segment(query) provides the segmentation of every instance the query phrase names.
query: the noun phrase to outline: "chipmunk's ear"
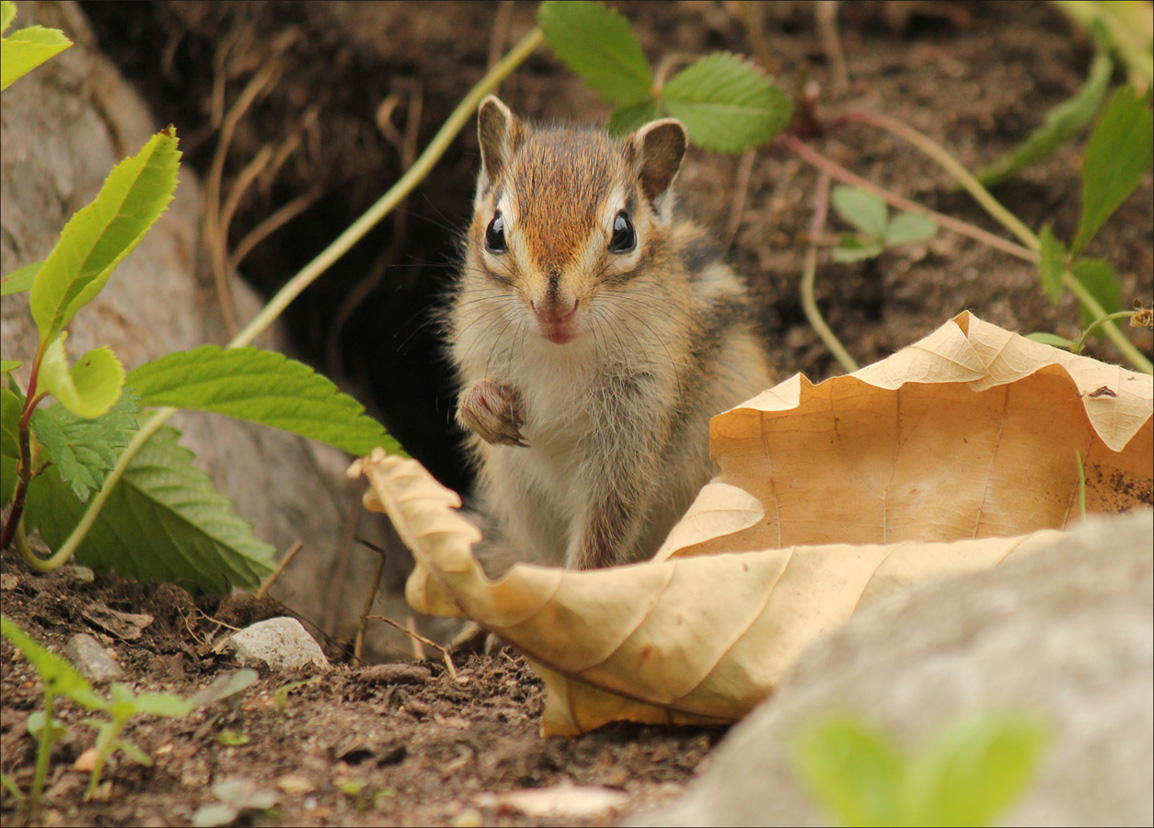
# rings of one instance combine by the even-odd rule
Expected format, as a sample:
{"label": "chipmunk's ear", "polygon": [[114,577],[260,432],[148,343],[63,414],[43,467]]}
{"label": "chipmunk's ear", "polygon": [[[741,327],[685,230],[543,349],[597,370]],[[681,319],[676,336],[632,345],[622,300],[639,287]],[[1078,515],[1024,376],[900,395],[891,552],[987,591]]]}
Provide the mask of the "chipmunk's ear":
{"label": "chipmunk's ear", "polygon": [[482,159],[482,169],[478,187],[478,193],[484,192],[492,181],[496,179],[523,139],[525,130],[522,123],[500,99],[493,95],[487,95],[481,103],[478,114],[478,136]]}
{"label": "chipmunk's ear", "polygon": [[631,160],[643,191],[651,202],[656,202],[668,189],[680,169],[688,143],[687,130],[679,120],[666,118],[646,124],[627,139]]}

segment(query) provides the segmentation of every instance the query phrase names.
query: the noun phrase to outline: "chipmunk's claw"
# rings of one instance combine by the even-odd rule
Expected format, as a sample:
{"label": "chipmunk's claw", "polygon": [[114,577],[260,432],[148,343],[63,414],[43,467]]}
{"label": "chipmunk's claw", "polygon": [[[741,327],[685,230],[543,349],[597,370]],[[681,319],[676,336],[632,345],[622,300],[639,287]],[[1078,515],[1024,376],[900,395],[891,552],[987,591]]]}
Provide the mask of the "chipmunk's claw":
{"label": "chipmunk's claw", "polygon": [[487,379],[472,383],[460,394],[456,416],[457,422],[464,428],[475,433],[490,444],[528,447],[520,430],[523,421],[520,411],[520,398],[518,390],[510,385]]}

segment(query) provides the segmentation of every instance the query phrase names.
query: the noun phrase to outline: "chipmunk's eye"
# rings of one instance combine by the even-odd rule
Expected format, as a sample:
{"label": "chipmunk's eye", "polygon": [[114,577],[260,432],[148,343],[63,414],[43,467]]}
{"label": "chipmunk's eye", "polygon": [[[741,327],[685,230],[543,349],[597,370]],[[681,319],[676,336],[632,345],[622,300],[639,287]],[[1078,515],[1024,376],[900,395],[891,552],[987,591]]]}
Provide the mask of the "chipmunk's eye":
{"label": "chipmunk's eye", "polygon": [[635,231],[626,212],[622,210],[614,217],[613,234],[609,244],[609,251],[616,254],[623,254],[631,252],[636,246],[637,240]]}
{"label": "chipmunk's eye", "polygon": [[486,230],[485,239],[486,248],[491,252],[495,254],[502,254],[507,252],[507,247],[505,237],[503,216],[498,211],[489,224]]}

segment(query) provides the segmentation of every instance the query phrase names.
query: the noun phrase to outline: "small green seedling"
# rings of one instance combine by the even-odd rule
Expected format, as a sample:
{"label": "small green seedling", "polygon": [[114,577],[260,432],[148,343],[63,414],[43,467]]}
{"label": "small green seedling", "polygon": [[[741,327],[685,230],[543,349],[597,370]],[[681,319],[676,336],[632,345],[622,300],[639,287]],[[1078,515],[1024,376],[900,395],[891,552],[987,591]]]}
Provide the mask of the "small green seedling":
{"label": "small green seedling", "polygon": [[142,766],[151,767],[152,761],[148,754],[121,736],[125,726],[135,716],[142,714],[170,717],[184,717],[196,706],[192,701],[172,694],[156,693],[135,694],[129,686],[116,682],[111,689],[111,700],[102,708],[111,718],[107,721],[86,719],[85,723],[97,728],[96,756],[85,798],[89,799],[94,796],[99,785],[102,771],[109,757],[119,749]]}
{"label": "small green seedling", "polygon": [[223,746],[230,747],[247,745],[250,741],[250,737],[242,732],[233,729],[225,728],[220,731],[217,736],[217,742]]}
{"label": "small green seedling", "polygon": [[[55,719],[57,697],[65,697],[89,709],[103,709],[106,701],[93,692],[89,681],[63,659],[37,643],[6,616],[0,616],[0,633],[22,651],[24,656],[39,674],[44,689],[44,710],[29,717],[28,729],[39,742],[35,772],[30,790],[25,800],[25,806],[30,814],[38,809],[47,774],[52,744],[67,731]],[[8,778],[4,786],[18,794],[19,788]]]}
{"label": "small green seedling", "polygon": [[211,790],[219,801],[200,806],[193,816],[193,824],[199,828],[213,828],[230,824],[246,811],[267,811],[275,807],[277,800],[276,792],[260,788],[253,780],[245,778],[231,778],[213,784]]}
{"label": "small green seedling", "polygon": [[311,683],[312,679],[306,679],[286,684],[277,689],[274,693],[274,700],[277,705],[279,710],[283,712],[287,711],[288,705],[288,695],[294,690],[307,685]]}
{"label": "small green seedling", "polygon": [[922,749],[906,754],[888,734],[867,725],[853,715],[833,715],[804,727],[794,747],[794,770],[821,806],[845,826],[889,825],[894,826],[982,826],[991,824],[1026,788],[1034,778],[1047,737],[1047,729],[1032,715],[1003,711],[990,711],[960,719],[940,729]]}
{"label": "small green seedling", "polygon": [[837,186],[831,196],[834,209],[843,219],[860,231],[860,235],[843,235],[832,252],[833,260],[840,262],[854,262],[876,257],[886,249],[925,240],[935,235],[938,224],[926,217],[908,212],[900,212],[891,219],[885,202],[873,193],[863,189],[844,186]]}

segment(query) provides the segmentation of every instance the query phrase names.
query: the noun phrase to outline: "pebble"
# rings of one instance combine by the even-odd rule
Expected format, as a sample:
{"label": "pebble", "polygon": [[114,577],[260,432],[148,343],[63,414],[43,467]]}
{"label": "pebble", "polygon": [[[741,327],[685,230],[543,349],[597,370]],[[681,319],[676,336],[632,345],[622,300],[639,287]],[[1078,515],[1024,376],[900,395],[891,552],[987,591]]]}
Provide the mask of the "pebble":
{"label": "pebble", "polygon": [[64,652],[69,661],[83,674],[89,678],[97,681],[122,677],[125,672],[104,646],[92,635],[82,633],[72,636],[66,646]]}
{"label": "pebble", "polygon": [[311,663],[324,670],[331,669],[331,665],[318,644],[295,618],[281,617],[258,622],[235,634],[230,638],[238,663],[248,666],[263,666],[273,670],[288,670],[298,668]]}

